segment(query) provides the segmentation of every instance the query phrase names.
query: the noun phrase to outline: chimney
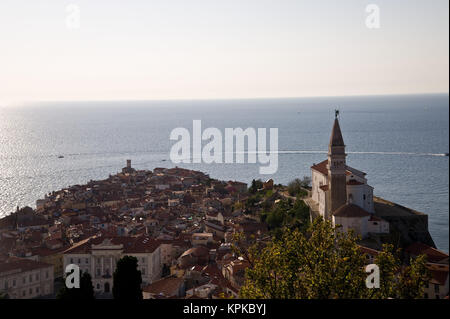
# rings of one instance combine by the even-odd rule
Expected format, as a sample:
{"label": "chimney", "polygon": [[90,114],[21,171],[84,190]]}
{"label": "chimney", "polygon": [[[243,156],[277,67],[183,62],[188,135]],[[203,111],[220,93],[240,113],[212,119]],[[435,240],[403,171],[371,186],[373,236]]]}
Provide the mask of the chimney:
{"label": "chimney", "polygon": [[127,168],[131,168],[131,160],[129,159],[127,159]]}

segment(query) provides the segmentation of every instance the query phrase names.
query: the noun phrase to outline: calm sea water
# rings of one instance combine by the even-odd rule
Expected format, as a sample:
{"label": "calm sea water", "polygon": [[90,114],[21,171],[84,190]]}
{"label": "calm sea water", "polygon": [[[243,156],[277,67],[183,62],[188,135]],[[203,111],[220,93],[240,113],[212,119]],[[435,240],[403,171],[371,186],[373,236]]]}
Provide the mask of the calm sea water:
{"label": "calm sea water", "polygon": [[258,176],[258,164],[184,164],[179,166],[205,171],[212,177],[225,180],[234,179],[249,182],[254,178],[273,179],[278,183],[286,183],[295,178],[310,174],[310,166],[326,158],[326,152],[336,106],[341,110],[340,122],[348,153],[347,164],[367,173],[368,180],[377,195],[428,214],[430,231],[438,247],[448,253],[449,227],[449,158],[442,155],[449,151],[449,98],[446,94],[371,97],[302,98],[288,99],[194,101],[105,102],[41,103],[10,107],[0,107],[0,216],[12,212],[17,205],[35,205],[36,199],[42,198],[45,193],[71,185],[85,183],[92,179],[102,179],[124,167],[126,159],[131,159],[134,167],[141,169],[176,166],[169,160],[169,151],[174,142],[169,140],[170,131],[177,127],[184,127],[192,131],[192,120],[201,119],[203,128],[247,127],[264,128],[277,127],[279,131],[279,170],[272,176]]}

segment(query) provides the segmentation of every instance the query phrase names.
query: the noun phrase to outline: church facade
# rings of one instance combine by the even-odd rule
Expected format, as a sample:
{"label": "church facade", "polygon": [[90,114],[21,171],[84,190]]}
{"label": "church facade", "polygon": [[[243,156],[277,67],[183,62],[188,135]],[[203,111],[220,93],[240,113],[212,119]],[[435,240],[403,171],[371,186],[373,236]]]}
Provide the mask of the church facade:
{"label": "church facade", "polygon": [[312,184],[311,199],[315,206],[318,210],[318,214],[325,219],[331,220],[334,226],[341,225],[341,230],[346,231],[352,229],[364,238],[370,233],[389,233],[389,225],[386,221],[374,216],[373,187],[368,184],[366,173],[351,167],[346,164],[346,159],[345,146],[337,114],[336,114],[328,149],[328,158],[318,164],[314,164],[311,168],[311,178]]}

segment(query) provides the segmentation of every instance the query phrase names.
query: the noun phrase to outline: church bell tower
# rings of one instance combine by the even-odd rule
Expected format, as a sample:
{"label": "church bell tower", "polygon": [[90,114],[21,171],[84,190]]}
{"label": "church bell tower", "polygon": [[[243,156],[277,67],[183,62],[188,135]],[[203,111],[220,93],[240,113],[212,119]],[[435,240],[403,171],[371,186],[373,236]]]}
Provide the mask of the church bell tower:
{"label": "church bell tower", "polygon": [[326,220],[332,217],[333,212],[343,205],[345,205],[347,201],[346,184],[346,161],[345,146],[340,128],[338,119],[339,111],[335,110],[335,119],[330,140],[328,151],[328,163],[327,163],[329,191],[327,193],[328,210],[326,213]]}

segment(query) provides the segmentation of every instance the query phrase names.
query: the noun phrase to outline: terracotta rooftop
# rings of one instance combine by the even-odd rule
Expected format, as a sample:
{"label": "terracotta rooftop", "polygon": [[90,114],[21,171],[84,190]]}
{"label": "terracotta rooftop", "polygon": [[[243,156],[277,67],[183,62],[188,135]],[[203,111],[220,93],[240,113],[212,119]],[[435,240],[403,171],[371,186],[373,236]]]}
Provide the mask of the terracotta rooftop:
{"label": "terracotta rooftop", "polygon": [[379,254],[380,252],[380,251],[367,247],[359,245],[358,246],[360,247],[358,247],[360,251],[369,255],[375,256]]}
{"label": "terracotta rooftop", "polygon": [[[310,167],[313,169],[317,171],[326,176],[328,175],[328,170],[327,168],[328,160],[325,160],[321,162]],[[353,168],[349,166],[346,166],[346,175],[350,176],[351,175],[357,175],[363,177],[367,174],[366,173]]]}
{"label": "terracotta rooftop", "polygon": [[357,205],[353,204],[345,204],[336,210],[333,214],[334,216],[341,217],[360,217],[369,216],[370,214],[366,211]]}
{"label": "terracotta rooftop", "polygon": [[152,293],[152,294],[161,295],[168,297],[177,295],[180,286],[184,281],[183,277],[177,278],[179,277],[167,277],[169,278],[164,278],[154,282],[150,284],[143,288],[143,292]]}
{"label": "terracotta rooftop", "polygon": [[427,261],[435,263],[440,262],[444,260],[448,260],[449,255],[441,251],[422,243],[418,242],[412,244],[405,249],[405,251],[413,255],[417,256],[423,254],[427,255]]}
{"label": "terracotta rooftop", "polygon": [[[152,239],[146,236],[132,237],[125,236],[119,237],[106,237],[101,236],[97,237],[91,237],[84,240],[78,243],[65,251],[64,254],[80,254],[78,253],[87,254],[92,251],[92,245],[100,245],[104,244],[105,246],[112,245],[122,245],[123,249],[123,253],[151,253],[157,249],[160,246],[161,242],[157,240]],[[102,247],[97,247],[100,249]]]}
{"label": "terracotta rooftop", "polygon": [[0,273],[5,272],[13,271],[15,270],[19,272],[31,271],[32,270],[43,268],[52,267],[52,265],[50,264],[45,263],[23,258],[15,257],[10,257],[5,261],[0,263]]}

